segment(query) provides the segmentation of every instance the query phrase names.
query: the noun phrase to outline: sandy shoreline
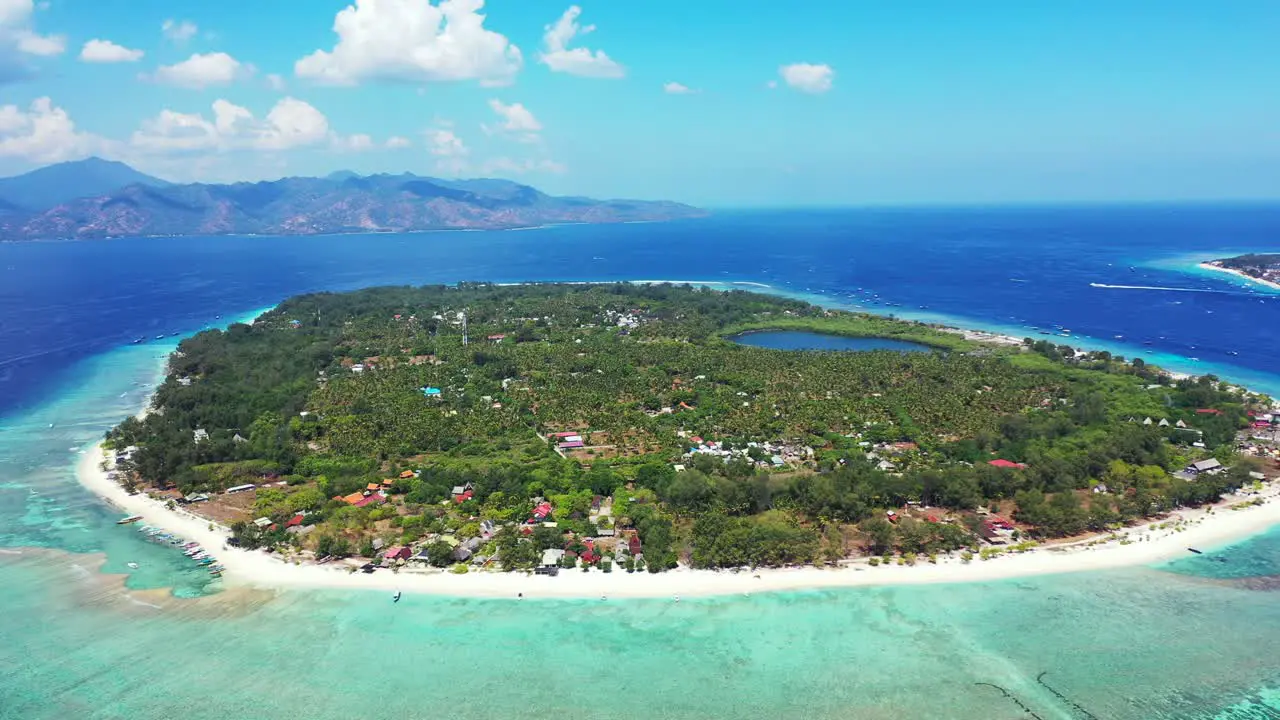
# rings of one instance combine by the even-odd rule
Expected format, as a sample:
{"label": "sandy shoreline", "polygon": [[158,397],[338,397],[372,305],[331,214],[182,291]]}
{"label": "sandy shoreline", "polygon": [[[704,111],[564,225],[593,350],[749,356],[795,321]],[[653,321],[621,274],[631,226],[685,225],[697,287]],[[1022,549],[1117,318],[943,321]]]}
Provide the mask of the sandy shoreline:
{"label": "sandy shoreline", "polygon": [[1277,283],[1254,277],[1240,271],[1206,262],[1202,262],[1197,266],[1202,269],[1224,273],[1232,275],[1251,283],[1270,288],[1276,290],[1280,290],[1280,283]]}
{"label": "sandy shoreline", "polygon": [[226,547],[227,529],[181,510],[169,510],[162,502],[142,494],[130,495],[101,469],[103,449],[97,444],[82,455],[75,471],[81,484],[126,514],[143,515],[143,522],[200,543],[226,567],[223,579],[225,586],[267,589],[360,589],[470,597],[524,598],[673,598],[884,585],[978,582],[1037,575],[1092,571],[1150,564],[1188,555],[1187,548],[1213,549],[1264,531],[1280,523],[1280,489],[1271,486],[1262,493],[1263,504],[1234,510],[1223,507],[1250,499],[1233,495],[1211,512],[1202,509],[1179,512],[1179,529],[1152,529],[1149,523],[1121,531],[1115,539],[1080,542],[1069,546],[1035,548],[1028,552],[963,563],[958,556],[940,559],[936,565],[921,559],[915,566],[870,566],[861,560],[840,568],[809,568],[744,570],[737,572],[682,569],[658,574],[569,570],[552,577],[515,573],[473,571],[462,575],[433,570],[378,571],[373,574],[347,572],[346,565],[294,564],[260,551],[248,551]]}

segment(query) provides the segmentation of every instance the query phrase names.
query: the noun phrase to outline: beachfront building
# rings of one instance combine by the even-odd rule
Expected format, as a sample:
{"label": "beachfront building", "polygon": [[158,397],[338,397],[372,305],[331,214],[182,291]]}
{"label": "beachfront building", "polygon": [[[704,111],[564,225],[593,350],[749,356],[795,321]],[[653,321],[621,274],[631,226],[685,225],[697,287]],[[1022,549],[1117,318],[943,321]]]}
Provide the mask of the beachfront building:
{"label": "beachfront building", "polygon": [[1193,463],[1186,468],[1186,472],[1191,475],[1210,474],[1215,474],[1225,469],[1217,459],[1210,458],[1210,459],[1200,461]]}

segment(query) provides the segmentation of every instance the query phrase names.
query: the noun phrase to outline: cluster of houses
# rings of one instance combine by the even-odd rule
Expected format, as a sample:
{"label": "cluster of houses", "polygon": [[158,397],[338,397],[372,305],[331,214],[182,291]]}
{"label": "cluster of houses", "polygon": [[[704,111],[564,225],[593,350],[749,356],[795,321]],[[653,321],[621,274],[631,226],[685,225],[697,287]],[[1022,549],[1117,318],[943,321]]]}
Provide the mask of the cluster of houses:
{"label": "cluster of houses", "polygon": [[[753,463],[762,468],[782,468],[792,465],[797,465],[814,458],[814,451],[811,447],[768,442],[749,442],[739,447],[727,447],[722,441],[708,440],[696,435],[690,435],[684,431],[678,431],[677,436],[687,440],[690,449],[681,455],[683,459],[690,460],[699,455],[716,457],[725,462],[735,459]],[[673,466],[678,471],[686,470],[684,462]],[[757,456],[764,459],[756,460]]]}

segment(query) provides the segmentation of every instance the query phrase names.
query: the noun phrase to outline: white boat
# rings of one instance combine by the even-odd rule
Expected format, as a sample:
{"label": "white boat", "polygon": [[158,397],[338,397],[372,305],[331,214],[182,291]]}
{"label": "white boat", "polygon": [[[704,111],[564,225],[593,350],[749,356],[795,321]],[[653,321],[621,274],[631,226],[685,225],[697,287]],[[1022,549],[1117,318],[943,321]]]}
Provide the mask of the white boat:
{"label": "white boat", "polygon": [[126,565],[132,569],[138,569],[139,567],[138,563],[134,562],[130,562]]}
{"label": "white boat", "polygon": [[132,515],[121,519],[117,521],[117,524],[124,525],[134,523],[142,519],[142,515]]}

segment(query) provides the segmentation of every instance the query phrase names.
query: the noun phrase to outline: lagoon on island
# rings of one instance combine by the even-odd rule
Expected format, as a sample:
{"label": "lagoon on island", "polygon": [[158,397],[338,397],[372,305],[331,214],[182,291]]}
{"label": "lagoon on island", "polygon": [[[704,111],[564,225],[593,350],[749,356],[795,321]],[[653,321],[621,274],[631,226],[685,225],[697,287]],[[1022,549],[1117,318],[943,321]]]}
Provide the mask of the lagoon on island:
{"label": "lagoon on island", "polygon": [[886,350],[900,352],[929,352],[935,349],[923,344],[893,339],[872,337],[856,337],[792,330],[767,330],[740,333],[726,338],[734,343],[755,347],[778,350],[863,351]]}

